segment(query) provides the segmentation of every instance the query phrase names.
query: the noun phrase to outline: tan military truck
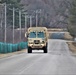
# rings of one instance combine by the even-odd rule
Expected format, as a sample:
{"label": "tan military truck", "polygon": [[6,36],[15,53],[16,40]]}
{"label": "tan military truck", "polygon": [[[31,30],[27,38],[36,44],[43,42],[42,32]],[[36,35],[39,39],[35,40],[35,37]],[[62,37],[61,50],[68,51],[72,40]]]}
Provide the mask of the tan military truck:
{"label": "tan military truck", "polygon": [[40,49],[44,50],[44,53],[47,53],[47,49],[48,35],[47,28],[45,27],[32,27],[28,28],[27,34],[28,38],[28,53],[32,53],[32,50],[42,50]]}

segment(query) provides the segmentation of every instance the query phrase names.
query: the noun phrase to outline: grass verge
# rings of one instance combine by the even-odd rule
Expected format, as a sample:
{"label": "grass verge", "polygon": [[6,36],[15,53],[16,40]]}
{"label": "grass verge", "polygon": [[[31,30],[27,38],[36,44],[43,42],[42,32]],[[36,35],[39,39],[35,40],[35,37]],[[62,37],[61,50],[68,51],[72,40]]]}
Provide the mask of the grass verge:
{"label": "grass verge", "polygon": [[76,54],[76,42],[67,42],[70,50],[71,50],[72,53]]}
{"label": "grass verge", "polygon": [[67,40],[72,40],[73,38],[70,34],[69,32],[66,32],[64,36],[64,39]]}

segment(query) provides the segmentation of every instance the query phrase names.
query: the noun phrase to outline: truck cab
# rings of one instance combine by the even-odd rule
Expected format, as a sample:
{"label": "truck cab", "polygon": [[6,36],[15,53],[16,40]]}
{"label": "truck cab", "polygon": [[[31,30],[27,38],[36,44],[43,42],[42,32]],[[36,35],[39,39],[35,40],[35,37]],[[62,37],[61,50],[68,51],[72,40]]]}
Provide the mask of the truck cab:
{"label": "truck cab", "polygon": [[29,28],[28,29],[27,35],[28,37],[28,53],[32,53],[32,50],[43,50],[45,54],[46,52],[47,54],[47,45],[48,37],[47,28],[45,27],[31,27]]}

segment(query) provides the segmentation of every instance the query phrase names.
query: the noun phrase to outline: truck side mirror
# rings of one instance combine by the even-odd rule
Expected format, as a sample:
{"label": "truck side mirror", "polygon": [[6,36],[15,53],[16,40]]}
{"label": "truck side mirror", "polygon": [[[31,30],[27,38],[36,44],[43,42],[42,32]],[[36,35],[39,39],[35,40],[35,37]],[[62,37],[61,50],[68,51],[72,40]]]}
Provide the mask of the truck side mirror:
{"label": "truck side mirror", "polygon": [[28,38],[29,35],[26,31],[25,36],[26,37]]}
{"label": "truck side mirror", "polygon": [[27,34],[25,32],[25,37],[27,37]]}
{"label": "truck side mirror", "polygon": [[26,37],[28,37],[28,33],[26,31],[25,36]]}

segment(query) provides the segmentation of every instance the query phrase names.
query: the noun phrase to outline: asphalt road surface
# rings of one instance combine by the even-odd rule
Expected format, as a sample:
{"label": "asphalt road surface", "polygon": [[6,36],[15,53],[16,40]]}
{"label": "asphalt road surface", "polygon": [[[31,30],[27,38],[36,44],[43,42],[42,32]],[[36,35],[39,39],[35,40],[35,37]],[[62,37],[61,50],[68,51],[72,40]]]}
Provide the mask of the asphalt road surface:
{"label": "asphalt road surface", "polygon": [[43,51],[33,51],[33,53],[29,54],[28,53],[24,53],[20,54],[5,58],[1,59],[0,60],[0,75],[76,75],[76,58],[72,56],[69,50],[68,46],[64,40],[49,40],[48,43],[48,53],[44,54]]}

